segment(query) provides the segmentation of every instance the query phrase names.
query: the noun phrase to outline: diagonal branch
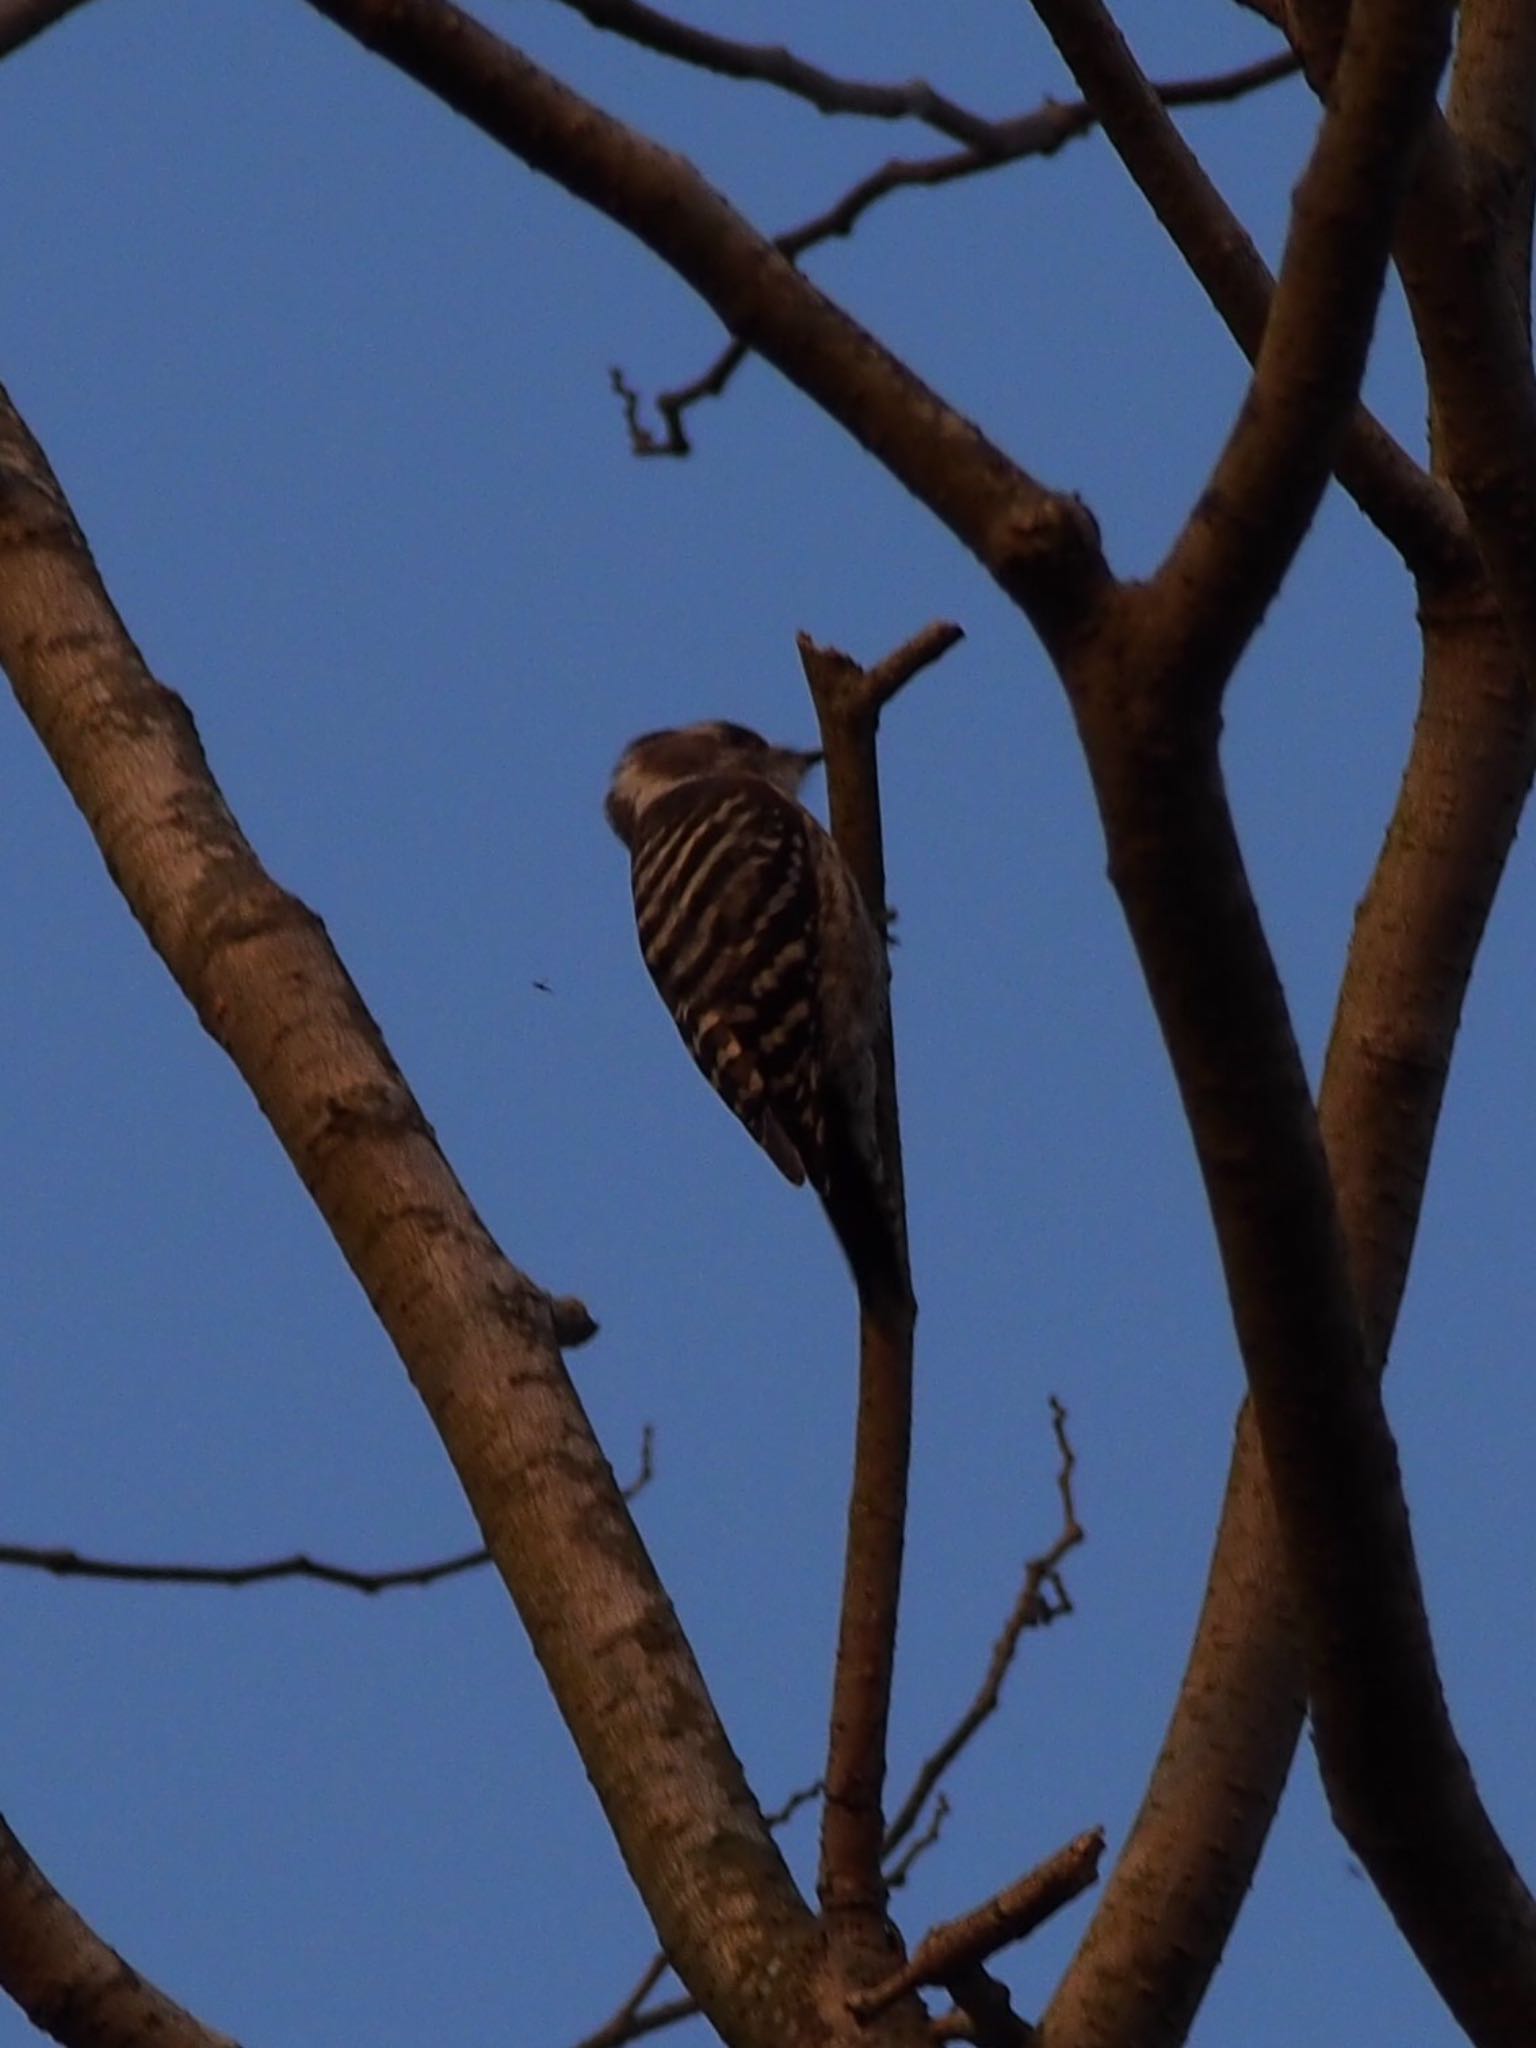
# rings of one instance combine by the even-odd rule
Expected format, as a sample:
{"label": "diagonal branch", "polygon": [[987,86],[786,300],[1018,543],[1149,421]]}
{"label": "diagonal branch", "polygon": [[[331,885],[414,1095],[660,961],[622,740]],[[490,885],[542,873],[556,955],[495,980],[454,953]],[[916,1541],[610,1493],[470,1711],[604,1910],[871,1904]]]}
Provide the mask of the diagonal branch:
{"label": "diagonal branch", "polygon": [[55,477],[10,402],[0,399],[0,656],[19,699],[93,831],[115,883],[209,1032],[245,1077],[375,1308],[437,1427],[672,1963],[722,2032],[754,2048],[780,2048],[807,2024],[815,1925],[763,1823],[681,1630],[554,1346],[548,1298],[504,1258],[465,1196],[317,917],[265,874],[212,776],[184,702],[153,679],[108,599]]}
{"label": "diagonal branch", "polygon": [[958,1974],[989,1959],[1005,1947],[1023,1939],[1094,1883],[1106,1841],[1102,1829],[1096,1828],[1079,1835],[1043,1863],[961,1918],[935,1927],[920,1942],[907,1962],[879,1983],[854,1995],[849,2004],[862,2016],[872,2016],[914,1988],[937,1984],[949,1985]]}
{"label": "diagonal branch", "polygon": [[[1291,561],[1312,517],[1355,407],[1398,210],[1447,47],[1449,8],[1403,2],[1394,7],[1358,9],[1311,158],[1297,189],[1280,277],[1270,303],[1249,391],[1204,493],[1137,610],[1162,639],[1167,684],[1209,713]],[[1209,212],[1214,194],[1195,189],[1188,165],[1161,131],[1165,122],[1102,0],[1036,0],[1036,8],[1075,75],[1121,136],[1140,122],[1168,146],[1138,155],[1151,189],[1170,193],[1183,214]]]}
{"label": "diagonal branch", "polygon": [[[1458,61],[1449,107],[1456,131],[1437,113],[1429,122],[1396,237],[1395,254],[1429,383],[1432,463],[1460,498],[1528,681],[1536,689],[1536,586],[1529,569],[1536,552],[1536,379],[1529,345],[1529,258],[1528,193],[1531,159],[1502,166],[1509,188],[1497,203],[1488,202],[1487,163],[1498,150],[1518,152],[1518,115],[1504,96],[1530,86],[1535,64],[1528,21],[1493,62],[1484,55],[1488,31],[1473,24],[1467,69]],[[1310,82],[1330,94],[1344,18],[1337,0],[1292,0],[1290,12]]]}
{"label": "diagonal branch", "polygon": [[1211,705],[1275,593],[1315,512],[1337,446],[1357,401],[1398,211],[1447,49],[1449,7],[1391,0],[1389,5],[1356,8],[1315,147],[1296,191],[1292,223],[1249,391],[1201,500],[1153,581],[1151,603],[1159,613],[1169,673],[1195,701]]}
{"label": "diagonal branch", "polygon": [[0,1818],[0,1986],[40,2030],[68,2048],[105,2048],[105,2044],[153,2041],[155,2048],[237,2048],[233,2039],[202,2024],[135,1971],[80,1916],[53,1887],[4,1820]]}
{"label": "diagonal branch", "polygon": [[[1418,727],[1385,843],[1357,919],[1321,1083],[1319,1118],[1370,1354],[1377,1370],[1385,1363],[1407,1274],[1443,1095],[1471,971],[1536,764],[1536,714],[1488,602],[1463,598],[1425,608],[1426,660]],[[1284,1596],[1285,1562],[1251,1410],[1243,1411],[1201,1619],[1171,1722],[1141,1808],[1085,1938],[1041,2023],[1050,2048],[1091,2041],[1095,2048],[1174,2048],[1183,2040],[1242,1903],[1288,1773],[1304,1715],[1295,1605]]]}
{"label": "diagonal branch", "polygon": [[[1214,305],[1251,361],[1257,354],[1274,285],[1268,268],[1163,109],[1227,102],[1293,73],[1299,60],[1287,52],[1229,72],[1156,84],[1147,82],[1122,44],[1118,53],[1102,53],[1093,77],[1107,131]],[[1454,497],[1421,469],[1365,407],[1358,405],[1337,460],[1340,481],[1418,577],[1429,581],[1470,565],[1472,555],[1464,518]],[[796,262],[811,248],[852,233],[866,212],[898,189],[947,185],[1034,156],[1047,156],[1094,128],[1101,113],[1083,99],[1070,102],[1047,101],[1033,112],[998,124],[998,141],[990,151],[968,149],[925,158],[894,159],[867,175],[821,213],[775,237],[775,247]],[[692,452],[684,416],[704,400],[721,396],[752,351],[733,339],[698,377],[654,396],[661,434],[644,425],[640,397],[618,369],[610,377],[622,400],[633,453],[681,458]]]}
{"label": "diagonal branch", "polygon": [[0,58],[10,55],[84,4],[84,0],[0,0]]}
{"label": "diagonal branch", "polygon": [[[1038,9],[1126,168],[1251,363],[1257,360],[1271,310],[1275,283],[1255,245],[1171,120],[1167,91],[1149,82],[1100,0],[1054,0]],[[1344,487],[1422,581],[1464,571],[1474,563],[1463,517],[1452,495],[1426,473],[1363,406],[1355,404],[1337,451],[1337,472]]]}
{"label": "diagonal branch", "polygon": [[1105,606],[1113,587],[1091,519],[1078,501],[1044,486],[1003,452],[804,277],[677,154],[662,149],[576,94],[446,0],[309,0],[310,5],[423,85],[518,156],[629,230],[690,284],[735,334],[804,391],[956,534],[1052,640],[1071,635]]}
{"label": "diagonal branch", "polygon": [[[1216,757],[1219,700],[1231,663],[1282,573],[1322,485],[1321,457],[1352,403],[1394,219],[1390,203],[1408,170],[1444,50],[1447,11],[1397,0],[1357,0],[1316,147],[1298,192],[1295,218],[1252,390],[1206,497],[1142,604],[1131,599],[1128,644],[1087,649],[1068,677],[1109,843],[1110,865],[1172,1059],[1208,1194],[1300,1618],[1320,1759],[1335,1812],[1451,2009],[1479,2042],[1516,2044],[1536,2028],[1536,1911],[1479,1801],[1440,1691],[1393,1444],[1370,1370],[1332,1185],[1278,977],[1249,891]],[[1100,21],[1096,5],[1038,0],[1073,32]]]}
{"label": "diagonal branch", "polygon": [[1249,892],[1214,759],[1168,766],[1096,734],[1089,747],[1116,881],[1161,1024],[1199,1155],[1298,1608],[1321,1768],[1335,1814],[1453,2013],[1484,2048],[1515,2048],[1536,2034],[1536,1911],[1479,1799],[1441,1695],[1393,1442],[1368,1365],[1327,1168],[1278,980]]}
{"label": "diagonal branch", "polygon": [[[1536,762],[1536,720],[1474,561],[1420,608],[1427,635],[1422,706],[1396,809],[1357,921],[1322,1081],[1319,1116],[1372,1362],[1384,1365],[1410,1260],[1439,1112],[1471,971]],[[1051,2048],[1091,2041],[1095,2048],[1171,2048],[1183,2040],[1243,1899],[1287,1775],[1302,1723],[1300,1652],[1293,1609],[1278,1596],[1285,1563],[1251,1412],[1244,1410],[1200,1624],[1168,1732],[1140,1811],[1084,1941],[1041,2023]]]}

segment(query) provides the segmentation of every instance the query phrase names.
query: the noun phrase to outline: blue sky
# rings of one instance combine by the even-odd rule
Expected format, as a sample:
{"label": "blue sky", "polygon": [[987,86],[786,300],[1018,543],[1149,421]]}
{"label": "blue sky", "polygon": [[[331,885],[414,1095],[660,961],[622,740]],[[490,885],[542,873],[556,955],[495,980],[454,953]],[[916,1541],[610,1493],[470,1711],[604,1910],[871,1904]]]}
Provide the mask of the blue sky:
{"label": "blue sky", "polygon": [[[637,961],[623,857],[599,813],[611,761],[635,730],[709,714],[808,739],[795,629],[873,657],[939,615],[969,635],[889,716],[884,750],[899,1057],[921,1325],[913,1530],[893,1759],[898,1787],[971,1695],[1025,1558],[1056,1529],[1047,1395],[1069,1406],[1088,1544],[1069,1567],[1077,1615],[1024,1649],[1003,1716],[953,1776],[954,1817],[901,1907],[914,1937],[1096,1821],[1121,1840],[1162,1732],[1198,1601],[1241,1380],[1195,1168],[1116,905],[1063,700],[1025,626],[934,520],[761,365],[698,415],[692,463],[633,462],[605,378],[616,361],[647,390],[692,376],[718,345],[714,319],[648,257],[291,0],[98,0],[0,68],[0,373],[55,462],[131,631],[195,712],[215,770],[268,867],[322,914],[474,1198],[514,1259],[601,1319],[576,1378],[621,1475],[653,1423],[659,1472],[638,1513],[760,1796],[771,1805],[819,1769],[851,1420],[851,1309],[815,1204],[782,1185],[695,1076]],[[371,1601],[305,1584],[234,1593],[108,1587],[6,1574],[0,1804],[52,1878],[134,1962],[202,2016],[251,2043],[571,2042],[615,2005],[649,1954],[647,1929],[507,1602],[489,1575]],[[5,1149],[3,1539],[136,1557],[237,1560],[301,1549],[362,1566],[412,1562],[473,1542],[469,1517],[424,1413],[265,1125],[129,920],[49,764],[12,707],[3,755]],[[1100,141],[978,185],[899,197],[811,263],[818,279],[1037,473],[1088,498],[1121,573],[1152,567],[1198,488],[1244,388],[1239,358]],[[1520,848],[1474,985],[1390,1384],[1430,1600],[1458,1727],[1515,1855],[1533,1861],[1531,1521],[1532,876]],[[1411,590],[1398,564],[1335,492],[1232,692],[1227,757],[1252,869],[1312,1071],[1415,709]],[[1307,1751],[1196,2041],[1441,2048],[1459,2037],[1330,1828]],[[765,91],[677,73],[536,0],[485,0],[485,15],[600,101],[685,151],[765,228],[790,226],[890,154],[938,147],[917,131],[829,121]],[[1069,89],[1026,9],[824,6],[798,46],[831,68],[935,83],[999,115]],[[1271,254],[1311,112],[1296,84],[1185,128]],[[1176,11],[1140,0],[1122,18],[1154,74],[1213,69],[1267,49],[1262,24],[1215,0]],[[1415,447],[1423,402],[1394,302],[1371,371],[1375,403]],[[1037,2010],[1087,1915],[1081,1904],[1008,1962],[1021,2011]],[[785,12],[738,4],[731,32],[779,40]],[[0,2048],[36,2037],[5,2009]],[[814,1826],[787,1838],[808,1873]]]}

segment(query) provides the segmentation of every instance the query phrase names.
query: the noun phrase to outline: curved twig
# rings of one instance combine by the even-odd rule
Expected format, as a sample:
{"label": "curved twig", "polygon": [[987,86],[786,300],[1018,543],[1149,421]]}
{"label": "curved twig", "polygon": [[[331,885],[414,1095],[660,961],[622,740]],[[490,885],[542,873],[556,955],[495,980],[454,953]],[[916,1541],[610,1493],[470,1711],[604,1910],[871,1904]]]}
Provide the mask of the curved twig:
{"label": "curved twig", "polygon": [[814,66],[782,46],[748,45],[676,20],[636,0],[560,0],[599,29],[619,34],[626,40],[722,76],[768,84],[805,101],[823,113],[851,114],[886,120],[913,118],[972,147],[985,148],[999,124],[968,111],[920,80],[894,85],[839,78]]}
{"label": "curved twig", "polygon": [[1050,1399],[1052,1426],[1059,1457],[1057,1486],[1062,1508],[1062,1526],[1050,1547],[1027,1562],[1018,1595],[993,1648],[981,1684],[967,1708],[919,1767],[908,1793],[888,1826],[884,1848],[889,1857],[916,1825],[928,1801],[948,1770],[1000,1704],[1002,1689],[1025,1631],[1045,1626],[1074,1610],[1059,1570],[1069,1554],[1085,1540],[1086,1533],[1077,1517],[1073,1485],[1076,1457],[1067,1434],[1067,1410],[1054,1395]]}
{"label": "curved twig", "polygon": [[[129,1583],[239,1587],[299,1577],[371,1595],[408,1586],[423,1587],[483,1567],[492,1560],[483,1546],[420,1565],[370,1571],[346,1567],[298,1553],[243,1565],[148,1563],[86,1556],[73,1549],[0,1543],[0,1565],[38,1570],[60,1577],[73,1577]],[[654,1429],[649,1423],[643,1427],[639,1471],[622,1490],[622,1498],[631,1503],[654,1479]]]}

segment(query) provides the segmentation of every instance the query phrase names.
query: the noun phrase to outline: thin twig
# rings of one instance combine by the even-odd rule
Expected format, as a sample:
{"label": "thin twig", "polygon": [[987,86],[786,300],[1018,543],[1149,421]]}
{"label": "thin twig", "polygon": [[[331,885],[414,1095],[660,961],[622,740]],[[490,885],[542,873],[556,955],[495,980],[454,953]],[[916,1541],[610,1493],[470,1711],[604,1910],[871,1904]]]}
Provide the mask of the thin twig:
{"label": "thin twig", "polygon": [[877,715],[896,694],[923,669],[933,664],[965,637],[963,627],[951,621],[933,621],[866,672],[866,685],[869,701]]}
{"label": "thin twig", "polygon": [[845,113],[880,119],[913,118],[972,147],[985,148],[999,124],[957,105],[921,79],[895,85],[839,78],[812,65],[782,46],[748,45],[675,20],[635,0],[561,0],[597,28],[616,33],[631,42],[720,75],[768,84],[804,100],[823,113]]}
{"label": "thin twig", "polygon": [[484,1548],[466,1551],[426,1564],[381,1571],[356,1570],[312,1558],[304,1553],[244,1565],[152,1564],[85,1556],[72,1549],[0,1544],[0,1564],[46,1571],[56,1576],[152,1584],[212,1585],[233,1588],[291,1578],[304,1578],[368,1594],[409,1586],[424,1586],[483,1566],[489,1559]]}
{"label": "thin twig", "polygon": [[[482,1547],[425,1564],[378,1571],[357,1570],[312,1558],[304,1553],[242,1565],[154,1564],[86,1556],[70,1548],[0,1544],[0,1564],[43,1571],[59,1577],[74,1577],[132,1583],[202,1585],[237,1587],[300,1577],[370,1595],[407,1586],[427,1586],[488,1564],[490,1554]],[[638,1472],[621,1492],[631,1502],[654,1480],[654,1426],[648,1423],[643,1428]]]}
{"label": "thin twig", "polygon": [[893,1862],[887,1862],[884,1870],[888,1890],[900,1889],[908,1880],[912,1869],[919,1859],[938,1843],[951,1812],[951,1805],[946,1795],[940,1793],[934,1804],[928,1826],[910,1842],[902,1854]]}
{"label": "thin twig", "polygon": [[906,1964],[879,1984],[850,1995],[849,2006],[860,2019],[869,2019],[921,1985],[947,1984],[959,1974],[1025,1937],[1094,1882],[1106,1842],[1102,1829],[1096,1828],[1081,1834],[1040,1865],[971,1912],[954,1921],[937,1926],[924,1937]]}
{"label": "thin twig", "polygon": [[[897,190],[937,187],[1029,158],[1050,156],[1097,126],[1096,114],[1085,99],[1067,102],[1045,101],[1036,110],[993,123],[986,145],[925,157],[892,159],[858,181],[825,210],[774,238],[774,246],[792,261],[829,240],[848,236],[869,209]],[[683,416],[698,403],[722,394],[751,351],[733,338],[700,376],[656,396],[653,403],[663,431],[655,432],[642,420],[640,395],[616,368],[610,372],[610,382],[622,401],[632,451],[637,455],[683,457],[692,451]],[[1242,67],[1201,78],[1171,80],[1153,88],[1166,108],[1226,103],[1295,74],[1300,61],[1289,50]]]}
{"label": "thin twig", "polygon": [[954,1762],[998,1707],[1004,1683],[1025,1630],[1044,1627],[1072,1611],[1072,1602],[1059,1573],[1066,1556],[1086,1539],[1076,1513],[1073,1482],[1077,1459],[1067,1432],[1068,1414],[1056,1396],[1050,1397],[1051,1422],[1059,1457],[1056,1483],[1062,1510],[1062,1524],[1051,1546],[1027,1562],[1018,1595],[992,1651],[982,1683],[968,1708],[918,1770],[910,1791],[888,1827],[884,1848],[888,1857],[916,1825],[931,1794]]}
{"label": "thin twig", "polygon": [[621,2048],[623,2044],[651,2035],[695,2016],[699,2009],[696,2001],[686,1994],[644,2010],[634,2010],[622,2015],[617,2012],[611,2020],[575,2044],[573,2048]]}
{"label": "thin twig", "polygon": [[818,1779],[812,1783],[793,1791],[778,1808],[765,1812],[763,1817],[766,1825],[773,1832],[785,1825],[797,1812],[820,1796],[824,1788],[822,1780]]}
{"label": "thin twig", "polygon": [[632,1990],[608,2019],[574,2044],[574,2048],[619,2048],[645,2030],[642,2024],[642,2007],[668,1969],[667,1957],[659,1950],[647,1965]]}

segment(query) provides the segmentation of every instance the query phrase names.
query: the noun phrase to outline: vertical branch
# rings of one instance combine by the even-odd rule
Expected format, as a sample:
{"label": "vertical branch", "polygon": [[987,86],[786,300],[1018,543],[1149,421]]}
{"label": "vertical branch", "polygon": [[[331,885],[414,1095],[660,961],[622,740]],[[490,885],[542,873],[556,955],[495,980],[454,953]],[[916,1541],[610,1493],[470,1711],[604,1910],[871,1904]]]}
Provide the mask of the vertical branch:
{"label": "vertical branch", "polygon": [[[819,1889],[822,1904],[853,1957],[864,1956],[875,1976],[889,1968],[881,1865],[886,1747],[902,1569],[910,1447],[913,1345],[916,1311],[908,1273],[903,1272],[905,1300],[894,1308],[861,1303],[859,1392],[842,1607],[833,1688]],[[798,643],[825,749],[832,831],[881,930],[885,923],[885,876],[876,740],[880,709],[903,683],[961,637],[955,626],[933,626],[874,670],[865,672],[847,656],[800,637]],[[888,1028],[879,1048],[877,1122],[886,1184],[905,1262],[906,1235],[893,1040]]]}

